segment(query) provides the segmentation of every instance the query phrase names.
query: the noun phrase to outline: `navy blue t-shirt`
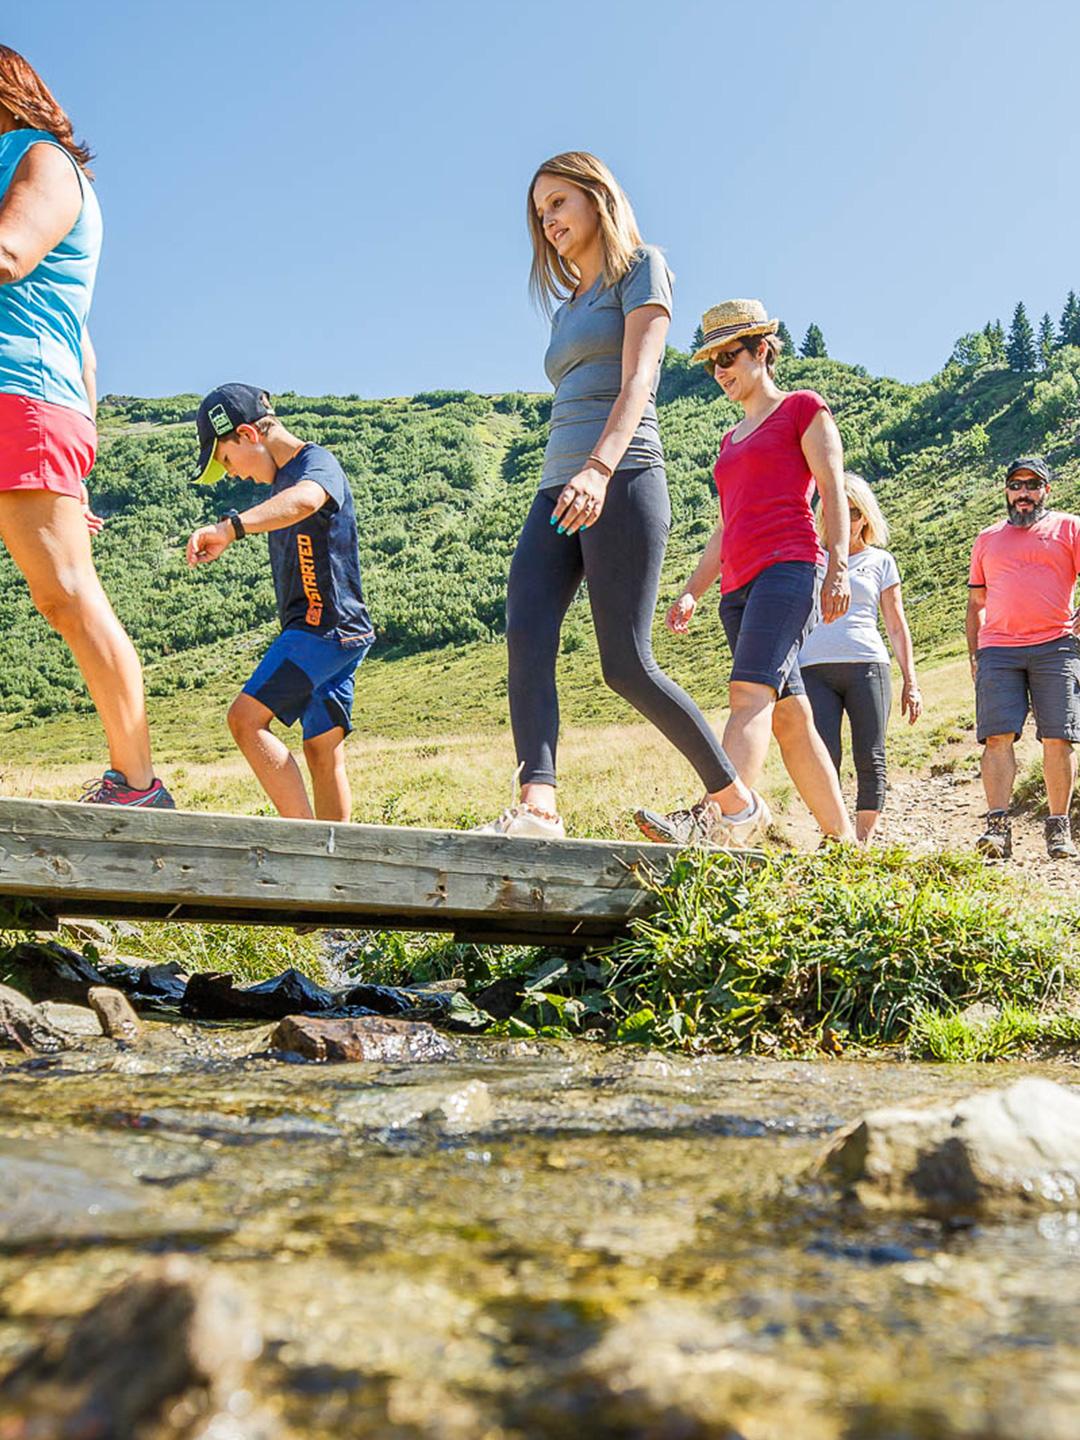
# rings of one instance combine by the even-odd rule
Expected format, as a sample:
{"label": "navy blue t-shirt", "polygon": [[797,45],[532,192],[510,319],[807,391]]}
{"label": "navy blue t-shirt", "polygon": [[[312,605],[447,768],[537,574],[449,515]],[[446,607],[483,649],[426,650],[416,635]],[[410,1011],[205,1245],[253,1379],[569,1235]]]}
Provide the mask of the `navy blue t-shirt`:
{"label": "navy blue t-shirt", "polygon": [[329,497],[317,512],[290,527],[268,532],[269,550],[281,629],[299,629],[348,643],[370,638],[373,632],[363,596],[358,549],[358,536],[352,495],[341,465],[327,449],[315,444],[306,444],[291,461],[279,469],[270,491],[274,496],[304,480],[315,481]]}

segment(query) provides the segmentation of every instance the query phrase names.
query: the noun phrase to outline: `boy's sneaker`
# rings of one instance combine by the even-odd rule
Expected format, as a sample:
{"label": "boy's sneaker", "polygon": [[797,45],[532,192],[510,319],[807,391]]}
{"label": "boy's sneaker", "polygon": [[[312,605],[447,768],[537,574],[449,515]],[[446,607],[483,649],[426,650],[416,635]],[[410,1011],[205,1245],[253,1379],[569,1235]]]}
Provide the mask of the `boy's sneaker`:
{"label": "boy's sneaker", "polygon": [[1010,858],[1012,851],[1012,832],[1010,819],[1007,810],[990,810],[986,816],[985,830],[976,842],[976,850],[987,858],[1003,860]]}
{"label": "boy's sneaker", "polygon": [[1078,857],[1078,851],[1071,837],[1069,816],[1049,816],[1044,823],[1045,842],[1048,856],[1053,859],[1069,859]]}
{"label": "boy's sneaker", "polygon": [[148,789],[138,789],[131,787],[123,773],[110,769],[105,771],[101,779],[89,782],[85,787],[79,803],[107,805],[117,805],[140,808],[154,808],[175,809],[175,802],[160,780],[155,778]]}
{"label": "boy's sneaker", "polygon": [[509,807],[495,820],[473,828],[469,833],[484,835],[498,835],[513,838],[528,838],[561,840],[566,838],[564,825],[561,817],[541,814],[522,804],[517,804]]}
{"label": "boy's sneaker", "polygon": [[773,817],[762,796],[753,791],[755,806],[750,816],[737,822],[724,815],[715,801],[703,800],[691,807],[663,814],[644,809],[635,812],[635,821],[644,835],[653,842],[689,846],[707,846],[740,849],[749,848],[764,838]]}

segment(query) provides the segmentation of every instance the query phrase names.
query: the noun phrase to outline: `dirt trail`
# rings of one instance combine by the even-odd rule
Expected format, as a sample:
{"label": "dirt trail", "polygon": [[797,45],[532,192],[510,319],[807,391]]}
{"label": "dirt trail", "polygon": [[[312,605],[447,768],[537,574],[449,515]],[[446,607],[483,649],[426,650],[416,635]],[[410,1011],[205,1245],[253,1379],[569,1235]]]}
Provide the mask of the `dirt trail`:
{"label": "dirt trail", "polygon": [[[879,835],[879,843],[905,845],[916,853],[939,849],[970,851],[982,830],[985,814],[985,800],[979,775],[972,766],[929,775],[900,774],[890,780]],[[1031,813],[1013,814],[1013,855],[1009,865],[1024,871],[1026,877],[1058,894],[1080,900],[1080,860],[1050,861],[1045,852],[1042,817]],[[797,800],[793,812],[784,816],[782,827],[800,849],[814,845],[817,831]],[[1021,748],[1021,769],[1037,753],[1033,745]],[[845,778],[844,794],[851,803],[853,785]],[[1074,839],[1080,827],[1074,824]]]}

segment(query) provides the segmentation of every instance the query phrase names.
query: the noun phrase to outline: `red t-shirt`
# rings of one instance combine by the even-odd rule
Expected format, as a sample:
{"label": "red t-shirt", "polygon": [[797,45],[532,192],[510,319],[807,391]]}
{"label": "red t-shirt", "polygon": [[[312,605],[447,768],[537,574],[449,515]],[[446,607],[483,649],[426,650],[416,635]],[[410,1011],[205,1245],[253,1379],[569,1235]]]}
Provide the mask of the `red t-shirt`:
{"label": "red t-shirt", "polygon": [[1042,644],[1069,635],[1074,590],[1080,567],[1080,518],[1062,512],[1048,511],[1031,527],[1012,526],[1005,519],[979,533],[974,543],[968,584],[986,588],[986,606],[977,648]]}
{"label": "red t-shirt", "polygon": [[724,595],[748,583],[768,566],[784,561],[819,562],[823,554],[817,538],[810,501],[816,484],[801,447],[802,436],[818,413],[829,408],[818,393],[805,389],[787,394],[776,409],[743,440],[735,444],[729,431],[723,438],[714,473],[724,524],[721,559],[721,591]]}

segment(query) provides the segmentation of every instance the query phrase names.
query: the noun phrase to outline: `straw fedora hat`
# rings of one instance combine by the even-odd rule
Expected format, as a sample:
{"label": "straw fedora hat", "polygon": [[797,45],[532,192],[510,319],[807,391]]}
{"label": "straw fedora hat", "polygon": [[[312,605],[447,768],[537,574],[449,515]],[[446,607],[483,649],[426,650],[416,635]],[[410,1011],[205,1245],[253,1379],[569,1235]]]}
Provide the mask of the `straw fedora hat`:
{"label": "straw fedora hat", "polygon": [[769,318],[766,307],[757,299],[736,299],[726,301],[706,311],[702,318],[703,341],[700,347],[692,357],[691,364],[707,361],[714,353],[731,343],[746,338],[776,333],[779,326],[779,320]]}

